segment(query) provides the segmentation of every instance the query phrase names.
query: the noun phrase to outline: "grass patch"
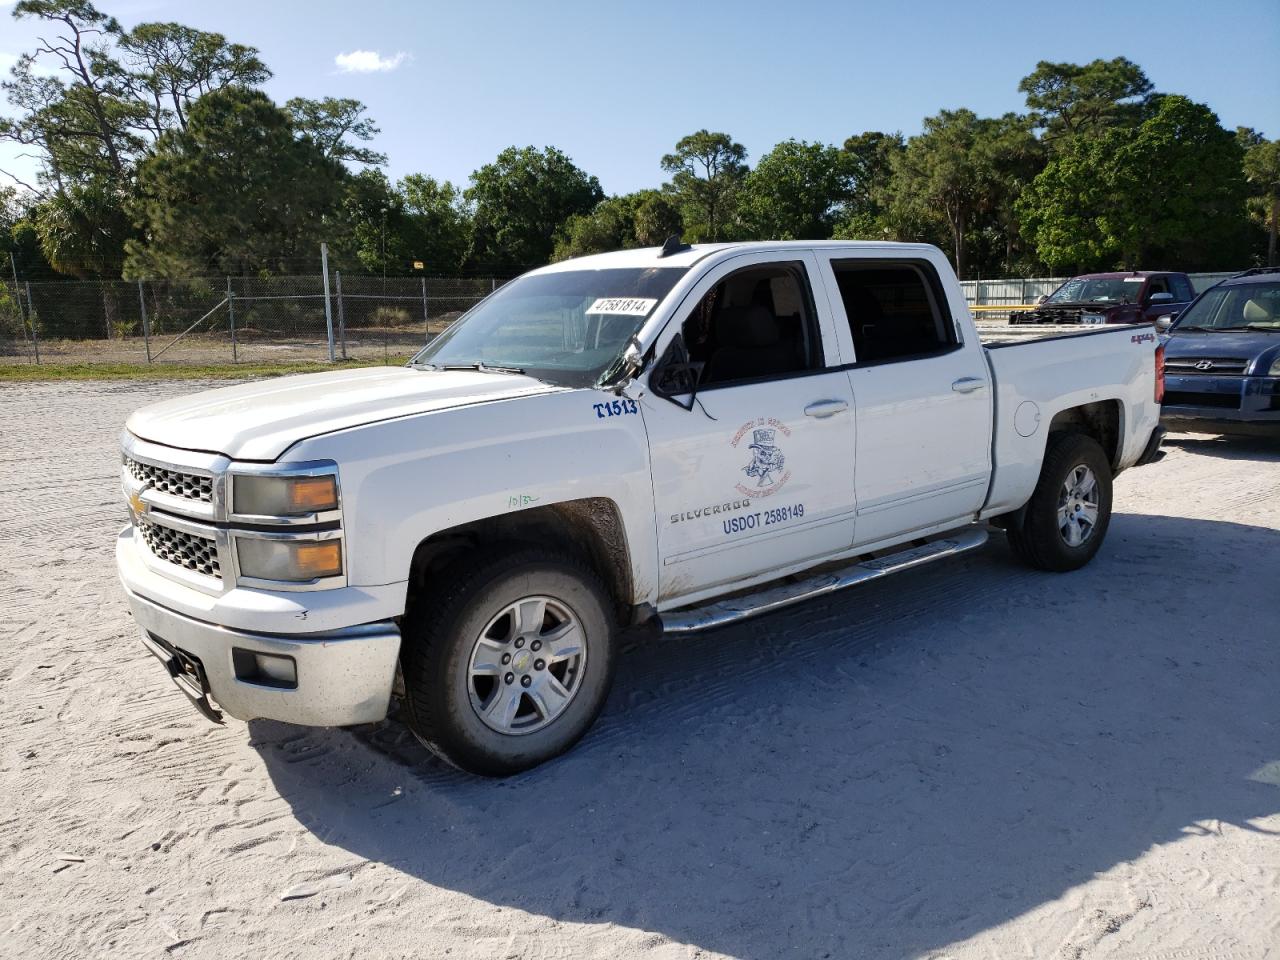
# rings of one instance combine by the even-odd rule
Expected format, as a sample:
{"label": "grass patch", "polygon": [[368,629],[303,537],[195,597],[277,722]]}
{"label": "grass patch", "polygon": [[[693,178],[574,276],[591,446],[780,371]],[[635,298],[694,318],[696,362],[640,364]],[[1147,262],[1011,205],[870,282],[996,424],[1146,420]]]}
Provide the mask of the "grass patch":
{"label": "grass patch", "polygon": [[[75,380],[169,380],[258,378],[387,365],[380,361],[309,362],[190,364],[82,363],[0,363],[0,382],[33,382]],[[390,365],[404,364],[410,358],[407,354],[402,357],[390,357]]]}

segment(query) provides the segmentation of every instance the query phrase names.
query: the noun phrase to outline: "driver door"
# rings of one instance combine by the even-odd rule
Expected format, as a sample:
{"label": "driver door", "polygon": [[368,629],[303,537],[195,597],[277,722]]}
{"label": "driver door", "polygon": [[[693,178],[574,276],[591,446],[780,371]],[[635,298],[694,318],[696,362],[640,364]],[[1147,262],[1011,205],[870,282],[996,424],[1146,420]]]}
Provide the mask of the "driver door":
{"label": "driver door", "polygon": [[[687,298],[658,342],[659,361],[640,400],[649,440],[657,516],[660,608],[690,602],[727,584],[822,557],[848,547],[854,535],[854,410],[849,378],[841,370],[825,296],[814,297],[811,282],[818,276],[815,258],[807,253],[783,259],[765,253],[738,257],[710,272]],[[668,347],[679,333],[697,389],[663,396],[664,363],[673,363]]]}

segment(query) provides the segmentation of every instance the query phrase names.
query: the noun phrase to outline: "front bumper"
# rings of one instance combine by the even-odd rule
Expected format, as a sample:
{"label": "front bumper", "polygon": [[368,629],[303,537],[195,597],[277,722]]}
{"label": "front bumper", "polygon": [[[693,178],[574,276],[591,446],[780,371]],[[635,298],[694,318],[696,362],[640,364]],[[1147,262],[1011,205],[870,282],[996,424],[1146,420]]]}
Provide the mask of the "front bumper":
{"label": "front bumper", "polygon": [[1171,375],[1166,373],[1164,404],[1161,411],[1161,422],[1170,429],[1214,432],[1270,435],[1280,433],[1280,377],[1239,376]]}
{"label": "front bumper", "polygon": [[[267,718],[309,726],[339,726],[375,722],[386,716],[400,648],[400,629],[391,619],[342,627],[328,627],[316,632],[262,632],[209,622],[175,610],[139,592],[154,575],[140,566],[131,530],[125,529],[117,543],[117,563],[130,607],[147,649],[170,666],[170,673],[181,689],[206,712],[200,696],[207,693],[228,715],[243,720]],[[294,686],[282,686],[252,672],[253,653],[291,659],[296,677]],[[353,588],[310,594],[308,602],[328,594],[356,593]],[[173,663],[194,663],[199,668],[185,673],[174,668]],[[352,612],[356,616],[363,606],[356,603]],[[331,621],[334,608],[323,619]]]}

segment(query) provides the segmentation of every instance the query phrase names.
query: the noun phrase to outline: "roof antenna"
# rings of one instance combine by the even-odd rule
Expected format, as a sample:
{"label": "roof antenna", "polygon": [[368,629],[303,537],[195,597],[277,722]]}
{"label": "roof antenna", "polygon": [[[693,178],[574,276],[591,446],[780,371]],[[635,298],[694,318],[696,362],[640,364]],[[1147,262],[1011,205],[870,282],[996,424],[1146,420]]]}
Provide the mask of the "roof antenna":
{"label": "roof antenna", "polygon": [[682,242],[681,234],[673,234],[666,239],[659,254],[659,258],[664,258],[675,254],[681,252],[692,249],[691,245]]}

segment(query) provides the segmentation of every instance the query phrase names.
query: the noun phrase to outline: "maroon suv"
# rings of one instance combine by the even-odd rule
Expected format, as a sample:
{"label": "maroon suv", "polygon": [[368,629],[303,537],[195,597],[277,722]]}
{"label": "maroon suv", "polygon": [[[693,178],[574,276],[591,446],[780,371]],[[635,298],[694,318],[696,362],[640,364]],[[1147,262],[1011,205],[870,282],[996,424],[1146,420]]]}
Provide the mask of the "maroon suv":
{"label": "maroon suv", "polygon": [[1194,297],[1194,290],[1186,273],[1144,271],[1085,274],[1069,279],[1047,297],[1043,298],[1034,310],[1011,313],[1009,323],[1014,324],[1100,324],[1151,323],[1161,316],[1178,314]]}

